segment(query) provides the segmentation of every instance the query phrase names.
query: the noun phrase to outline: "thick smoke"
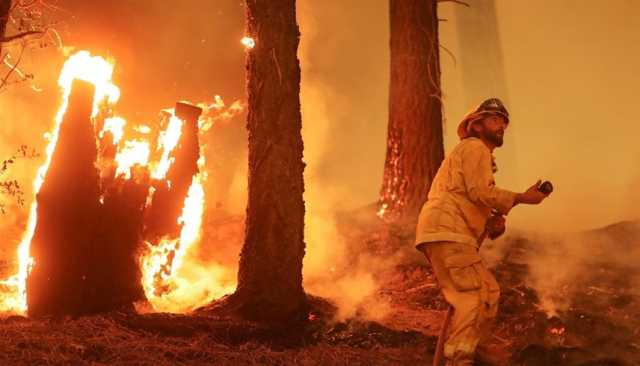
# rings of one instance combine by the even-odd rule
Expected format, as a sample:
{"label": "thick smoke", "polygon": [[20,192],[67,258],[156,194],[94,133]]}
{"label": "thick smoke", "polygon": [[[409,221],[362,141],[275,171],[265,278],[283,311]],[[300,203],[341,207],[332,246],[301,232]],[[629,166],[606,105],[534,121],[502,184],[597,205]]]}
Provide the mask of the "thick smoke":
{"label": "thick smoke", "polygon": [[361,315],[369,317],[382,317],[386,305],[375,302],[372,297],[380,286],[374,274],[391,265],[391,260],[353,253],[352,243],[339,228],[336,217],[337,211],[353,209],[374,202],[380,186],[386,134],[388,74],[388,23],[386,2],[380,1],[373,7],[370,1],[341,2],[337,1],[319,2],[304,0],[298,2],[298,20],[301,31],[300,57],[302,72],[301,96],[306,167],[305,174],[305,198],[307,210],[305,236],[307,251],[304,262],[305,289],[309,292],[332,300],[339,306],[338,319]]}

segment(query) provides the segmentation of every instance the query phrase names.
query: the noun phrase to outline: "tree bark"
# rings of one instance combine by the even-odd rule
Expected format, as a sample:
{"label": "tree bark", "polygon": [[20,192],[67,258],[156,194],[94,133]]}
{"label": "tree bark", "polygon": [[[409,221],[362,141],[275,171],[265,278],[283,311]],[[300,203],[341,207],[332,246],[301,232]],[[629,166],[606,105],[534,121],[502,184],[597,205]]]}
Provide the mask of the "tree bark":
{"label": "tree bark", "polygon": [[[6,26],[9,18],[9,14],[11,9],[12,1],[10,0],[0,0],[0,38],[4,38],[6,30]],[[0,57],[2,54],[2,43],[0,43]]]}
{"label": "tree bark", "polygon": [[388,221],[394,222],[415,221],[419,212],[427,197],[431,182],[444,157],[440,80],[437,4],[436,0],[390,0],[390,13],[391,35],[390,41],[391,61],[391,68],[387,151],[380,200],[380,215]]}
{"label": "tree bark", "polygon": [[306,298],[302,285],[302,264],[305,248],[304,238],[303,163],[303,145],[301,133],[300,90],[300,69],[297,53],[299,34],[295,10],[295,0],[246,0],[247,18],[247,31],[256,41],[255,48],[248,50],[247,63],[249,166],[248,201],[246,224],[246,236],[240,258],[237,291],[232,297],[237,304],[240,314],[249,319],[278,322],[306,318],[307,310]]}

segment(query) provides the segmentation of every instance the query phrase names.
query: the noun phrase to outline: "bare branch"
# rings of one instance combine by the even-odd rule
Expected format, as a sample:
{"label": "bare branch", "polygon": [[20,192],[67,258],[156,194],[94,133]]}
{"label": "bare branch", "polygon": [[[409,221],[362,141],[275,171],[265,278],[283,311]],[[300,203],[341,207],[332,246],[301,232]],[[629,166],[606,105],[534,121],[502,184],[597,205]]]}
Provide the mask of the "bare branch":
{"label": "bare branch", "polygon": [[437,0],[438,3],[451,2],[462,5],[468,7],[470,7],[471,6],[467,3],[463,1],[459,0]]}
{"label": "bare branch", "polygon": [[2,81],[0,85],[0,91],[6,85],[9,78],[11,74],[15,71],[19,64],[22,58],[24,51],[25,47],[23,46],[21,49],[21,51],[17,61],[5,76],[2,80]]}
{"label": "bare branch", "polygon": [[452,51],[451,52],[448,48],[441,44],[438,45],[446,52],[446,53],[450,55],[454,62],[454,66],[457,66],[457,60],[455,56]]}
{"label": "bare branch", "polygon": [[43,34],[46,32],[42,31],[28,31],[20,33],[19,33],[15,35],[0,38],[0,43],[6,43],[29,36],[30,35],[39,34]]}

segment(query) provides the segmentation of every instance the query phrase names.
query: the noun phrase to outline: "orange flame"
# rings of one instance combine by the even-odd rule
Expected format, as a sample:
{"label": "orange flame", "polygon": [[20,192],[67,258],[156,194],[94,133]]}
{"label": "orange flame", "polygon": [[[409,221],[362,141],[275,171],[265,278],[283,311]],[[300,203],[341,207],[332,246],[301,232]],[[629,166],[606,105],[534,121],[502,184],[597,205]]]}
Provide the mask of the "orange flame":
{"label": "orange flame", "polygon": [[[141,258],[141,263],[143,275],[143,285],[146,296],[155,311],[172,312],[185,312],[231,292],[235,289],[235,285],[220,285],[224,269],[208,262],[207,266],[198,262],[193,252],[200,240],[202,220],[205,202],[205,194],[203,186],[203,182],[206,177],[206,173],[200,173],[194,177],[184,204],[181,216],[177,221],[182,226],[180,238],[172,240],[163,239],[159,244],[147,243],[148,253]],[[205,162],[202,157],[198,162],[201,170]]]}
{"label": "orange flame", "polygon": [[169,156],[177,144],[181,135],[181,130],[183,122],[171,112],[171,116],[166,130],[160,133],[159,142],[159,146],[164,150],[160,161],[153,170],[151,176],[155,179],[163,179],[166,175],[173,161],[174,160]]}

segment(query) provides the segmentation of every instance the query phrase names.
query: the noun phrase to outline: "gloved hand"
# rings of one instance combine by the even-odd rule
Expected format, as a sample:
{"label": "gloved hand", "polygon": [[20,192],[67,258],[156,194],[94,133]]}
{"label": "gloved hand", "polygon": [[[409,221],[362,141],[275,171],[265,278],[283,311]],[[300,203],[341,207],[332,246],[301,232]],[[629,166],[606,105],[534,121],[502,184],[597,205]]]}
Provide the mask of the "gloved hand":
{"label": "gloved hand", "polygon": [[487,220],[485,228],[488,237],[492,240],[494,240],[503,235],[506,229],[506,219],[501,214],[493,213]]}

